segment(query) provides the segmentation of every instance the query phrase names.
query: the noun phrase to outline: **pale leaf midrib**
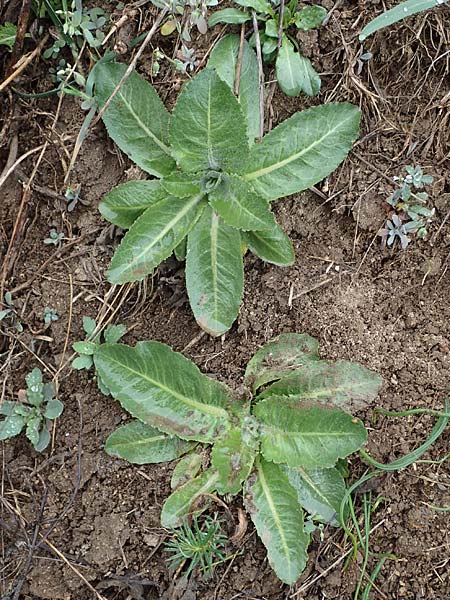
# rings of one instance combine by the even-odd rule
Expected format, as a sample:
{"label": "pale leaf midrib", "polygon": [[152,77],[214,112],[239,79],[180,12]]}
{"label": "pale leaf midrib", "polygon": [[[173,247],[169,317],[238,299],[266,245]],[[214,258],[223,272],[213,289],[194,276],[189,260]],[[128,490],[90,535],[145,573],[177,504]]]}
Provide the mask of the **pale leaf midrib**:
{"label": "pale leaf midrib", "polygon": [[142,121],[124,95],[119,91],[117,95],[124,103],[132,117],[134,118],[137,123],[147,135],[151,139],[162,149],[167,155],[171,157],[171,153],[170,148],[155,135]]}
{"label": "pale leaf midrib", "polygon": [[320,499],[322,499],[323,504],[327,506],[331,506],[328,500],[321,490],[317,485],[311,478],[307,472],[302,468],[298,466],[298,470],[301,475],[301,476],[310,487],[317,495]]}
{"label": "pale leaf midrib", "polygon": [[258,474],[261,486],[271,513],[279,534],[282,544],[289,572],[291,572],[291,563],[289,551],[289,546],[287,542],[282,524],[277,511],[263,472],[261,465],[259,465]]}
{"label": "pale leaf midrib", "polygon": [[[114,363],[127,370],[131,373],[149,382],[151,385],[172,396],[181,402],[198,411],[204,414],[228,420],[228,414],[224,409],[210,404],[202,403],[187,397],[161,383],[161,382],[155,380],[146,374],[136,370],[114,358],[109,357],[109,361]],[[132,398],[135,403],[137,401]]]}
{"label": "pale leaf midrib", "polygon": [[143,445],[151,443],[160,441],[164,441],[168,439],[167,435],[161,434],[163,435],[154,436],[147,438],[124,442],[119,442],[117,445],[126,449],[130,447]]}
{"label": "pale leaf midrib", "polygon": [[307,147],[296,153],[278,162],[252,172],[241,175],[242,179],[249,181],[261,177],[281,168],[300,158],[305,154],[309,152],[324,141],[344,124],[347,120],[351,119],[354,115],[351,115],[346,119],[341,120],[336,126],[329,130],[320,138],[312,143]]}
{"label": "pale leaf midrib", "polygon": [[[144,256],[164,238],[167,234],[202,198],[204,194],[200,194],[193,197],[190,202],[186,202],[182,209],[164,226],[156,236],[152,238],[150,243],[136,256],[129,263],[125,263],[123,271],[133,270],[135,266],[142,258]],[[156,207],[159,203],[156,203],[155,205],[147,207],[150,208]],[[159,202],[165,202],[163,200]]]}

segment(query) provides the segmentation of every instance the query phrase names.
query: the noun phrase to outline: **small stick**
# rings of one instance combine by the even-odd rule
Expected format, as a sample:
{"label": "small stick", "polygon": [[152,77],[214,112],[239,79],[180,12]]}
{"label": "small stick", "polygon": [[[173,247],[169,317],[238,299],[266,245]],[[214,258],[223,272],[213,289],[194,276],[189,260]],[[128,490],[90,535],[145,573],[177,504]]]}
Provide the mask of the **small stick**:
{"label": "small stick", "polygon": [[259,81],[259,93],[260,115],[260,121],[259,140],[260,142],[264,134],[264,73],[263,68],[261,46],[256,13],[253,9],[252,11],[253,27],[254,29],[256,45],[256,50],[258,63]]}
{"label": "small stick", "polygon": [[128,78],[134,70],[140,57],[149,43],[168,11],[165,7],[158,16],[139,49],[119,82],[106,102],[98,114],[96,118],[92,121],[91,126],[95,126],[107,110],[115,96]]}
{"label": "small stick", "polygon": [[22,4],[17,21],[16,37],[6,72],[8,77],[13,71],[15,65],[22,53],[25,37],[27,31],[31,5],[31,0],[22,0]]}
{"label": "small stick", "polygon": [[279,17],[278,38],[277,46],[277,50],[279,50],[281,46],[282,42],[283,25],[285,4],[284,0],[281,0],[280,4]]}
{"label": "small stick", "polygon": [[0,85],[0,92],[8,86],[32,61],[42,50],[45,45],[49,37],[47,33],[38,45],[19,65]]}
{"label": "small stick", "polygon": [[235,78],[234,93],[237,98],[239,94],[241,74],[242,62],[243,52],[243,48],[245,32],[245,22],[241,26],[239,51],[237,60]]}

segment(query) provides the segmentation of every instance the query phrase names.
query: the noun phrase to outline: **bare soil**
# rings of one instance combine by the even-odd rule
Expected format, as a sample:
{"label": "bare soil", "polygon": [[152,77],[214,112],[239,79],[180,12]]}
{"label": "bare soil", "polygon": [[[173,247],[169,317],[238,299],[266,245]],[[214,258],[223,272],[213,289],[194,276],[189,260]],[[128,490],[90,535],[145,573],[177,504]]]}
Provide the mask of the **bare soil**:
{"label": "bare soil", "polygon": [[[0,520],[1,598],[86,600],[91,598],[193,600],[352,599],[362,560],[361,555],[344,570],[344,554],[351,548],[341,531],[328,528],[311,543],[309,565],[299,582],[290,588],[277,581],[251,523],[239,544],[226,549],[236,557],[217,568],[214,577],[205,583],[197,572],[187,581],[168,570],[163,544],[169,535],[159,525],[160,508],[168,494],[173,464],[134,466],[106,455],[102,448],[108,434],[127,418],[116,403],[99,392],[91,374],[70,370],[71,343],[82,338],[81,316],[103,317],[127,325],[126,343],[147,339],[163,341],[195,361],[203,371],[238,389],[246,364],[256,349],[280,332],[307,332],[319,339],[322,357],[355,360],[381,374],[385,381],[377,404],[389,409],[442,408],[450,383],[450,69],[450,7],[443,6],[376,34],[363,48],[373,53],[372,61],[359,64],[357,34],[364,23],[394,2],[323,0],[320,4],[334,11],[326,27],[301,35],[302,48],[322,75],[323,87],[318,99],[287,98],[268,82],[267,127],[271,127],[305,106],[332,100],[349,100],[359,105],[363,113],[361,136],[345,163],[313,192],[309,191],[278,202],[274,211],[294,243],[297,261],[293,267],[281,269],[247,255],[245,294],[239,317],[231,331],[219,340],[200,334],[186,300],[183,265],[170,258],[148,281],[111,290],[103,276],[122,233],[102,219],[96,207],[104,195],[119,182],[142,176],[108,139],[102,123],[95,126],[84,142],[69,180],[73,188],[80,183],[82,201],[70,213],[64,200],[64,177],[84,114],[76,98],[64,97],[55,123],[58,97],[24,98],[8,91],[1,93],[0,173],[11,156],[15,158],[49,141],[20,217],[25,182],[31,175],[38,153],[23,161],[0,191],[0,255],[9,259],[4,289],[10,291],[24,330],[20,333],[6,320],[0,322],[0,374],[2,398],[15,398],[30,368],[39,365],[49,379],[55,376],[65,409],[54,430],[51,448],[40,456],[22,436],[1,444],[2,473]],[[403,471],[374,480],[373,497],[383,497],[372,518],[372,551],[396,555],[384,563],[371,596],[374,600],[450,599],[450,533],[448,513],[434,509],[450,505],[450,471],[447,463],[420,462]],[[414,239],[406,250],[382,248],[377,233],[386,218],[386,200],[394,188],[392,180],[408,164],[418,164],[435,178],[430,195],[437,212],[427,240]],[[416,448],[428,437],[435,417],[381,418],[373,425],[371,408],[359,414],[369,429],[368,452],[380,462],[388,462]],[[37,93],[53,87],[46,62],[34,61],[14,83],[22,92]],[[155,82],[169,107],[173,103],[182,80],[166,68]],[[240,498],[228,499],[229,512],[218,506],[231,536],[237,526]],[[435,462],[449,453],[448,429],[423,458]],[[60,249],[42,244],[52,227],[66,236]],[[220,28],[193,41],[201,59]],[[366,472],[367,466],[357,455],[351,459],[351,481]],[[58,309],[59,320],[44,327],[43,313],[46,306]],[[150,74],[150,50],[141,61],[141,73]],[[7,250],[16,223],[21,227],[8,254]],[[142,29],[152,20],[144,5]],[[174,40],[154,38],[168,50]],[[2,49],[0,64],[6,65],[9,56]],[[356,495],[356,509],[361,514],[360,494]],[[274,80],[269,66],[265,80]],[[369,574],[378,559],[369,562]],[[36,47],[28,39],[26,50]]]}

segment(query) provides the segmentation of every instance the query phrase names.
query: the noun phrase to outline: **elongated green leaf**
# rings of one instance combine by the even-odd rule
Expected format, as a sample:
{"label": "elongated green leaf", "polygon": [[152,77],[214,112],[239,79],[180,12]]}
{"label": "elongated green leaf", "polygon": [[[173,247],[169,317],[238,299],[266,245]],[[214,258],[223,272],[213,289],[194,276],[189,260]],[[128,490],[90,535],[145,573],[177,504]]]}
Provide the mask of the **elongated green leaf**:
{"label": "elongated green leaf", "polygon": [[306,370],[311,361],[318,361],[319,356],[318,351],[319,345],[316,339],[306,334],[284,333],[275,338],[265,345],[255,353],[248,363],[245,373],[245,383],[255,392],[257,388],[269,382],[283,377],[290,374],[301,366],[306,365]]}
{"label": "elongated green leaf", "polygon": [[173,490],[183,485],[196,476],[199,472],[201,468],[203,458],[201,454],[191,452],[179,460],[173,471],[171,479],[171,489]]}
{"label": "elongated green leaf", "polygon": [[237,316],[242,298],[244,277],[240,232],[225,223],[219,217],[211,208],[207,207],[196,225],[188,235],[188,241],[186,263],[186,285],[191,307],[198,324],[206,331],[212,335],[218,336],[224,333],[230,328]]}
{"label": "elongated green leaf", "polygon": [[350,411],[364,407],[376,398],[382,383],[382,378],[377,374],[356,363],[342,360],[336,362],[322,360],[304,364],[299,364],[295,371],[276,382],[261,394],[260,398],[274,396],[289,396],[299,402],[315,401],[332,405]]}
{"label": "elongated green leaf", "polygon": [[219,476],[216,486],[217,491],[222,494],[227,493],[235,494],[239,493],[243,482],[250,474],[256,454],[256,447],[251,447],[244,442],[241,428],[234,428],[225,434],[225,436],[216,441],[213,447],[211,458],[212,467],[218,472]]}
{"label": "elongated green leaf", "polygon": [[330,103],[325,105],[314,107],[293,115],[266,135],[260,143],[252,146],[248,163],[243,170],[243,178],[250,181],[256,192],[271,200],[301,191],[313,185],[331,173],[346,156],[358,134],[360,111],[353,105],[346,103]]}
{"label": "elongated green leaf", "polygon": [[290,483],[297,493],[299,502],[308,513],[316,520],[335,525],[339,525],[339,517],[341,502],[346,492],[346,488],[344,480],[342,476],[336,468],[323,469],[319,468],[314,469],[310,468],[300,467],[295,468],[285,467],[284,471],[287,475]]}
{"label": "elongated green leaf", "polygon": [[314,28],[319,27],[324,20],[327,14],[327,10],[323,7],[316,5],[311,6],[307,6],[303,8],[295,14],[294,22],[297,28],[306,31]]}
{"label": "elongated green leaf", "polygon": [[283,92],[289,96],[296,96],[303,92],[309,96],[314,96],[318,94],[320,90],[321,82],[320,78],[314,69],[309,59],[305,57],[295,50],[293,45],[287,37],[283,35],[283,41],[276,58],[276,72],[277,80]]}
{"label": "elongated green leaf", "polygon": [[178,198],[188,198],[186,197],[197,195],[201,193],[201,179],[200,175],[189,173],[184,173],[177,171],[160,181],[161,183],[161,187],[169,194]]}
{"label": "elongated green leaf", "polygon": [[[238,97],[247,125],[247,130],[249,143],[253,144],[255,140],[259,136],[260,124],[259,95],[259,80],[257,59],[255,53],[248,43],[244,40],[240,65],[240,73]],[[215,46],[208,61],[208,66],[216,70],[220,78],[226,82],[230,89],[234,91],[236,75],[240,46],[240,37],[235,34],[229,34],[222,38]]]}
{"label": "elongated green leaf", "polygon": [[308,467],[330,467],[334,466],[338,458],[343,458],[360,448],[366,440],[367,433],[360,420],[355,418],[339,409],[310,404],[306,406],[302,403],[296,402],[280,396],[272,396],[257,403],[254,407],[253,413],[261,423],[261,449],[265,458],[276,463],[285,463],[291,467],[303,466]]}
{"label": "elongated green leaf", "polygon": [[[211,494],[215,489],[219,476],[214,470],[210,469],[175,490],[164,503],[161,514],[161,526],[171,529],[180,526],[184,518],[194,512],[193,507],[194,502],[197,503],[202,496],[206,494]],[[198,511],[198,506],[194,509]]]}
{"label": "elongated green leaf", "polygon": [[296,492],[290,484],[287,476],[278,465],[262,460],[258,461],[256,474],[247,481],[247,487],[245,497],[245,505],[260,537],[267,550],[269,563],[279,578],[284,582],[290,585],[295,583],[306,566],[309,537],[304,530],[304,515],[298,501]]}
{"label": "elongated green leaf", "polygon": [[245,231],[254,230],[270,229],[276,225],[274,216],[270,209],[269,203],[265,199],[258,196],[247,182],[241,178],[235,175],[230,175],[208,195],[209,201],[212,206],[228,225]]}
{"label": "elongated green leaf", "polygon": [[121,184],[111,190],[99,205],[99,209],[104,218],[118,226],[124,229],[129,229],[134,222],[146,209],[165,198],[168,194],[161,186],[159,181],[155,180],[139,180],[137,181],[132,181]]}
{"label": "elongated green leaf", "polygon": [[114,254],[108,273],[108,280],[112,283],[122,283],[141,280],[173,252],[174,248],[182,241],[196,222],[205,206],[202,194],[188,199],[169,197],[148,208],[132,225]]}
{"label": "elongated green leaf", "polygon": [[[103,116],[103,120],[110,136],[119,147],[123,151],[139,166],[145,171],[158,177],[163,177],[172,172],[175,166],[168,143],[169,139],[168,130],[170,116],[153,87],[145,81],[136,73],[132,73],[120,88]],[[100,109],[105,104],[122,78],[127,68],[125,64],[105,63],[96,65],[95,94]]]}
{"label": "elongated green leaf", "polygon": [[182,440],[177,437],[171,436],[161,431],[138,420],[135,420],[115,430],[108,438],[105,444],[105,450],[109,455],[124,459],[132,463],[138,464],[159,463],[173,460],[185,453],[192,447],[193,443]]}
{"label": "elongated green leaf", "polygon": [[450,0],[407,0],[386,11],[371,21],[369,23],[361,32],[358,40],[363,41],[369,36],[381,29],[391,25],[409,16],[435,7],[441,5],[445,4]]}
{"label": "elongated green leaf", "polygon": [[205,69],[186,84],[179,96],[170,123],[170,138],[173,154],[182,170],[186,172],[196,172],[210,169],[236,173],[248,158],[248,148],[246,124],[239,103],[226,83],[211,69]]}
{"label": "elongated green leaf", "polygon": [[274,223],[276,225],[269,230],[265,230],[252,232],[243,232],[243,239],[247,247],[257,256],[266,262],[280,266],[289,266],[295,263],[295,255],[292,242],[284,232],[278,223]]}
{"label": "elongated green leaf", "polygon": [[213,27],[218,24],[222,23],[231,24],[241,24],[251,20],[251,16],[247,13],[235,8],[224,8],[226,9],[219,10],[213,13],[208,19],[208,26]]}
{"label": "elongated green leaf", "polygon": [[226,408],[231,392],[226,386],[203,375],[194,364],[165,345],[157,342],[141,342],[133,348],[120,344],[100,345],[94,356],[96,370],[111,393],[132,416],[166,433],[188,440],[211,442],[229,426],[228,415]]}

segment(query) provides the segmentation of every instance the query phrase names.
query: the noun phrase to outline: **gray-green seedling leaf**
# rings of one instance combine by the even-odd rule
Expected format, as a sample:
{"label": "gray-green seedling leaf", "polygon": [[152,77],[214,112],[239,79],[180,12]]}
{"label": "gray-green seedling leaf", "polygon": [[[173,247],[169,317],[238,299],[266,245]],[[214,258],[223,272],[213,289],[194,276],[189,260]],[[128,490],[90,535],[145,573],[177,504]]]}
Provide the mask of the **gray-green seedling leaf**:
{"label": "gray-green seedling leaf", "polygon": [[230,175],[225,178],[208,196],[210,204],[228,225],[245,231],[266,230],[275,226],[275,219],[268,202],[256,194],[250,185],[243,179],[235,175]]}
{"label": "gray-green seedling leaf", "polygon": [[257,403],[254,407],[254,414],[260,423],[261,452],[266,459],[278,463],[285,463],[291,467],[333,467],[339,458],[343,458],[359,449],[366,441],[367,433],[361,421],[339,409],[310,404],[306,405],[281,396],[272,396]]}
{"label": "gray-green seedling leaf", "polygon": [[169,194],[178,198],[186,198],[190,196],[194,196],[200,194],[201,190],[201,179],[200,175],[176,171],[161,181],[162,188]]}
{"label": "gray-green seedling leaf", "polygon": [[185,85],[179,96],[170,123],[170,139],[173,155],[183,172],[197,172],[207,170],[235,172],[241,169],[248,156],[248,148],[246,124],[239,103],[226,83],[211,69],[206,69]]}
{"label": "gray-green seedling leaf", "polygon": [[19,435],[25,425],[25,421],[23,417],[17,414],[13,414],[9,416],[4,420],[0,422],[0,441]]}
{"label": "gray-green seedling leaf", "polygon": [[145,424],[138,420],[135,420],[115,430],[108,438],[105,444],[105,450],[109,455],[124,459],[132,463],[139,464],[159,463],[173,460],[185,453],[192,447],[192,443],[164,433],[153,427]]}
{"label": "gray-green seedling leaf", "polygon": [[203,459],[201,454],[193,453],[188,454],[180,459],[174,469],[171,479],[171,489],[174,490],[183,485],[195,477],[199,472],[201,468]]}
{"label": "gray-green seedling leaf", "polygon": [[360,111],[354,106],[348,103],[330,103],[325,105],[314,107],[295,114],[263,137],[262,142],[251,147],[249,160],[243,171],[243,178],[250,182],[257,193],[269,200],[273,200],[308,188],[329,175],[345,158],[358,135],[360,116]]}
{"label": "gray-green seedling leaf", "polygon": [[319,402],[332,405],[350,411],[363,408],[377,397],[383,379],[374,372],[358,364],[349,361],[341,360],[335,362],[324,360],[306,364],[299,364],[295,371],[273,384],[261,394],[260,398],[274,396],[290,396],[298,402],[302,401],[306,403],[310,401]]}
{"label": "gray-green seedling leaf", "polygon": [[132,225],[114,254],[108,272],[108,280],[112,283],[123,283],[141,280],[173,252],[174,248],[181,242],[193,226],[203,210],[206,201],[202,201],[203,194],[191,198],[183,199],[172,197],[168,197],[147,209]]}
{"label": "gray-green seedling leaf", "polygon": [[229,427],[228,413],[226,409],[231,393],[224,385],[203,375],[193,363],[180,354],[173,351],[166,345],[156,342],[141,342],[133,348],[120,344],[100,345],[94,356],[96,370],[111,393],[132,416],[171,435],[176,435],[186,440],[193,440],[212,443],[218,435]]}
{"label": "gray-green seedling leaf", "polygon": [[26,435],[29,440],[35,447],[39,440],[39,431],[42,421],[42,416],[36,416],[27,420],[26,429]]}
{"label": "gray-green seedling leaf", "polygon": [[163,527],[171,529],[180,526],[184,518],[197,510],[193,510],[193,504],[206,494],[210,494],[215,491],[215,487],[219,477],[218,473],[210,469],[175,490],[164,503],[161,514],[161,523]]}
{"label": "gray-green seedling leaf", "polygon": [[83,328],[88,337],[92,336],[96,328],[96,322],[93,318],[86,316],[84,316],[82,320]]}
{"label": "gray-green seedling leaf", "polygon": [[58,418],[62,413],[64,409],[64,406],[62,402],[56,399],[51,399],[46,403],[45,408],[44,417],[51,420]]}
{"label": "gray-green seedling leaf", "polygon": [[104,330],[104,339],[106,343],[112,344],[118,342],[122,338],[126,331],[126,326],[122,324],[111,324]]}
{"label": "gray-green seedling leaf", "polygon": [[38,439],[36,444],[34,444],[34,447],[37,452],[41,452],[49,445],[50,441],[50,433],[45,423],[40,431]]}
{"label": "gray-green seedling leaf", "polygon": [[291,241],[281,228],[279,224],[275,222],[274,226],[270,229],[266,230],[251,232],[242,232],[243,240],[252,253],[259,257],[262,260],[278,266],[289,266],[295,263],[295,255],[293,246]]}
{"label": "gray-green seedling leaf", "polygon": [[407,17],[446,3],[450,0],[408,0],[400,3],[389,10],[385,11],[380,15],[371,21],[369,23],[360,33],[359,38],[361,42],[377,31],[393,24]]}
{"label": "gray-green seedling leaf", "polygon": [[14,45],[16,37],[17,31],[17,26],[10,22],[6,22],[6,23],[0,26],[0,45],[6,45],[11,52]]}
{"label": "gray-green seedling leaf", "polygon": [[247,13],[235,8],[227,8],[214,12],[208,19],[208,26],[213,27],[218,24],[222,23],[229,24],[241,24],[251,20],[251,16]]}
{"label": "gray-green seedling leaf", "polygon": [[256,454],[256,448],[252,448],[244,442],[242,435],[242,429],[235,427],[214,443],[211,456],[211,465],[219,473],[219,478],[216,484],[216,488],[219,493],[223,494],[227,493],[236,494],[241,490],[242,483],[249,475],[252,469]]}
{"label": "gray-green seedling leaf", "polygon": [[[259,91],[259,83],[258,66],[256,56],[247,41],[243,41],[240,69],[239,89],[237,97],[248,126],[247,130],[249,143],[253,144],[255,140],[259,136],[260,126]],[[214,68],[221,78],[234,92],[237,66],[240,48],[240,36],[232,33],[222,38],[215,46],[208,61],[208,67]]]}
{"label": "gray-green seedling leaf", "polygon": [[306,566],[309,537],[304,528],[304,516],[303,511],[299,504],[296,492],[290,484],[287,476],[280,466],[260,459],[257,465],[256,473],[247,480],[245,499],[245,505],[255,525],[258,534],[267,550],[269,563],[279,578],[285,583],[291,585],[295,583]]}
{"label": "gray-green seedling leaf", "polygon": [[311,6],[307,6],[303,8],[295,14],[294,21],[297,28],[305,31],[316,28],[320,26],[324,20],[327,14],[327,10],[323,7],[316,5]]}
{"label": "gray-green seedling leaf", "polygon": [[[110,136],[119,147],[123,151],[139,166],[147,172],[158,177],[166,176],[174,170],[175,166],[169,146],[168,128],[170,116],[154,88],[140,77],[137,73],[133,72],[117,92],[108,108],[102,117]],[[105,63],[96,65],[95,93],[99,108],[103,107],[124,75],[127,68],[126,64]]]}
{"label": "gray-green seedling leaf", "polygon": [[77,341],[72,344],[72,347],[77,353],[82,354],[89,355],[93,355],[95,350],[97,346],[98,345],[93,342],[85,341]]}
{"label": "gray-green seedling leaf", "polygon": [[93,360],[91,355],[83,354],[74,359],[71,364],[73,369],[78,370],[89,369],[91,368],[93,364]]}
{"label": "gray-green seedling leaf", "polygon": [[241,239],[239,231],[225,223],[212,208],[207,207],[199,220],[188,236],[186,263],[186,285],[191,307],[197,322],[205,331],[215,336],[222,335],[230,328],[237,316],[243,293],[243,283],[244,279],[241,246]]}
{"label": "gray-green seedling leaf", "polygon": [[309,96],[314,96],[318,94],[320,90],[321,82],[320,78],[312,65],[310,60],[295,50],[293,45],[287,37],[283,35],[283,41],[276,58],[276,76],[280,87],[285,94],[289,96],[296,96],[303,92]]}
{"label": "gray-green seedling leaf", "polygon": [[138,180],[136,181],[130,181],[119,185],[111,190],[99,205],[99,209],[104,218],[116,225],[124,229],[129,229],[136,219],[142,215],[145,210],[162,200],[168,195],[161,186],[159,180]]}
{"label": "gray-green seedling leaf", "polygon": [[16,408],[17,404],[16,402],[12,401],[3,401],[0,405],[0,413],[1,415],[10,416],[14,413],[14,409]]}
{"label": "gray-green seedling leaf", "polygon": [[299,467],[295,468],[285,467],[284,469],[292,486],[296,491],[298,496],[298,500],[303,507],[314,519],[326,523],[330,523],[335,526],[339,525],[339,516],[341,503],[346,493],[346,488],[344,480],[342,476],[336,468],[329,468],[325,469],[319,468],[311,468]]}
{"label": "gray-green seedling leaf", "polygon": [[283,377],[301,367],[305,365],[305,370],[309,369],[310,361],[318,361],[319,357],[318,352],[319,345],[316,339],[306,334],[286,333],[280,335],[268,343],[255,353],[248,363],[245,373],[245,381],[246,385],[250,386],[253,392],[258,388],[267,383]]}

